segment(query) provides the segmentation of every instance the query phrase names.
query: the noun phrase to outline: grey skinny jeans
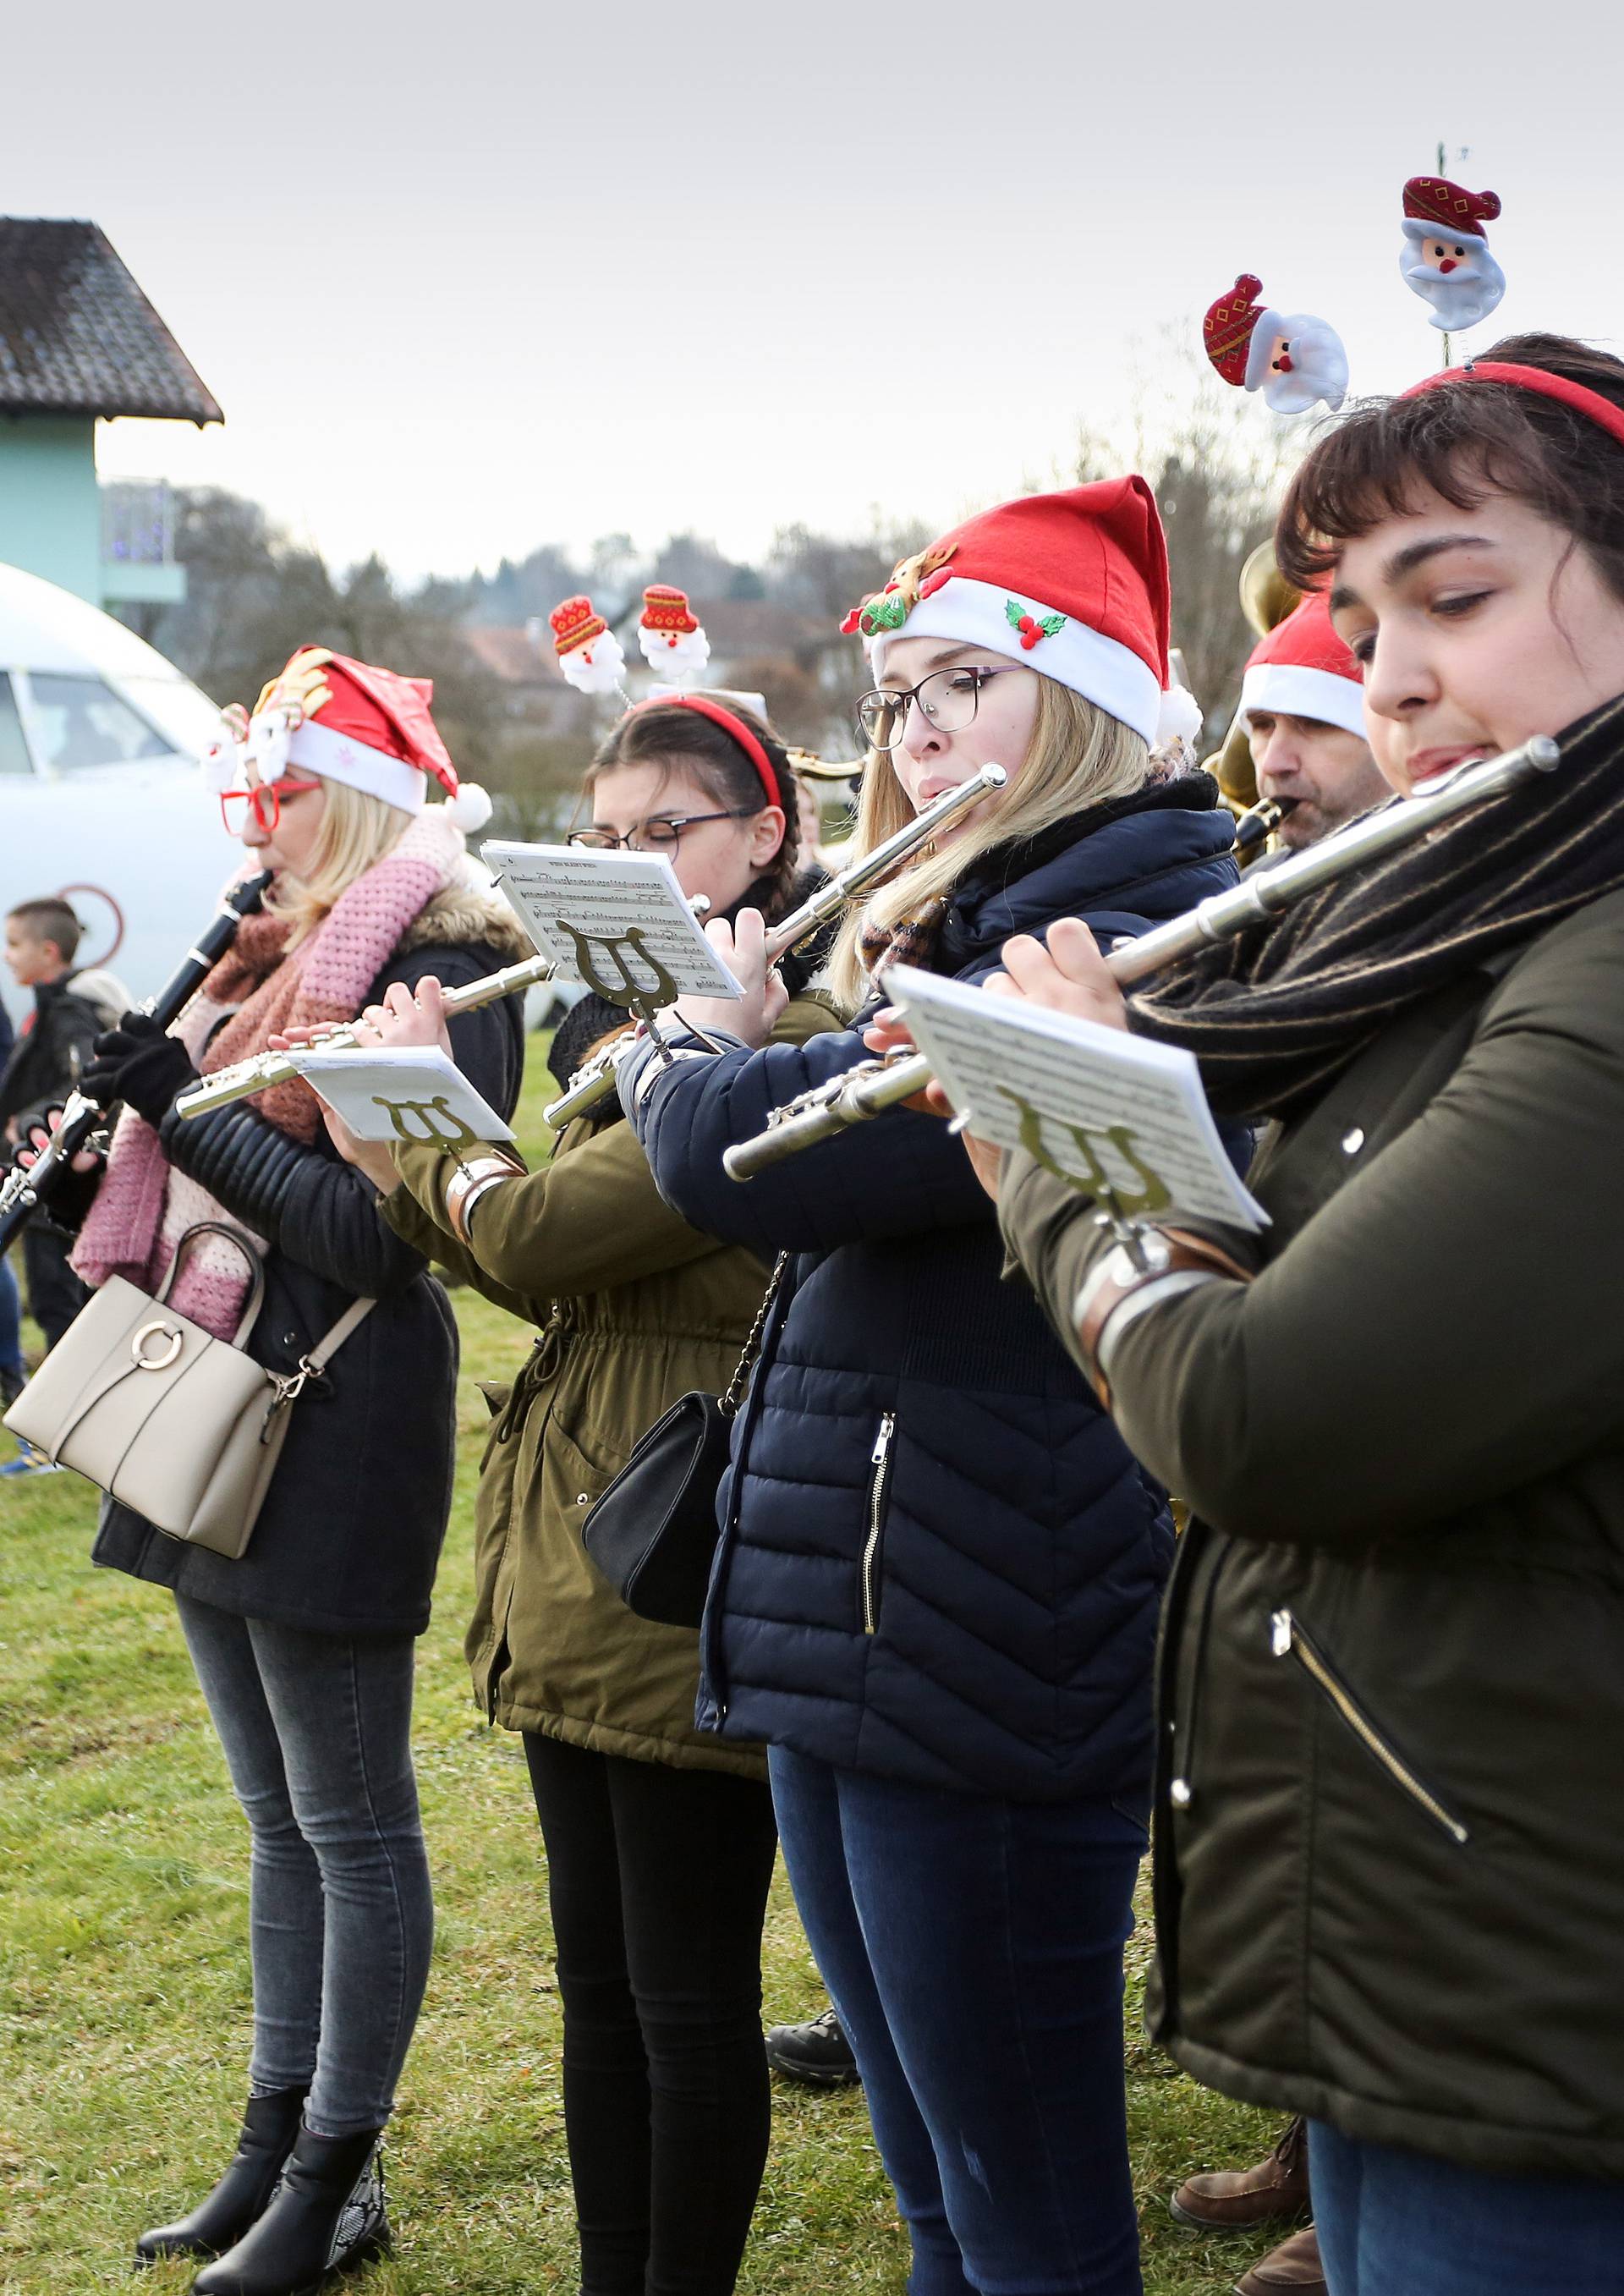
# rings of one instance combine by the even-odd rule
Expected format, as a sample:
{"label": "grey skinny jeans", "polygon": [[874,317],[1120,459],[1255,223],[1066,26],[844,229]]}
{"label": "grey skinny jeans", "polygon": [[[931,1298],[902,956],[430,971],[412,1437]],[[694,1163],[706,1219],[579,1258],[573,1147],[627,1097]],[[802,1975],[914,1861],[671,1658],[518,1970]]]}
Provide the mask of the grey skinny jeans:
{"label": "grey skinny jeans", "polygon": [[388,2120],[427,1980],[433,1923],[431,1890],[410,1751],[414,1643],[410,1636],[344,1638],[250,1620],[177,1595],[179,1620],[251,1834],[250,1913],[254,2024],[250,2079],[256,2090],[309,2087],[305,2120],[316,2133],[340,2137],[380,2129]]}

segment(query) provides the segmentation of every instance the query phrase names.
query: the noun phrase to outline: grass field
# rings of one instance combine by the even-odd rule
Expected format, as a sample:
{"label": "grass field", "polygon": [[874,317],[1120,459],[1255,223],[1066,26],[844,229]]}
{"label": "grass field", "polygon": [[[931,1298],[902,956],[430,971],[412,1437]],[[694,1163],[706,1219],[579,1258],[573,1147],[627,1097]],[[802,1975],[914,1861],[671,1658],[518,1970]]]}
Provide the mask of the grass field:
{"label": "grass field", "polygon": [[[87,1563],[96,1495],[68,1475],[0,1484],[0,2296],[68,2296],[127,2285],[133,2236],[198,2197],[225,2162],[242,2094],[250,2029],[245,1835],[167,1596]],[[390,2149],[398,2256],[355,2284],[369,2296],[515,2296],[577,2287],[559,2084],[560,2031],[541,1858],[518,1742],[485,1727],[471,1704],[460,1652],[477,1447],[466,1444],[432,1628],[421,1646],[415,1742],[439,1911],[433,1972]],[[740,2286],[760,2296],[902,2291],[907,2255],[858,2097],[777,2088],[771,2159]],[[1275,2120],[1199,2090],[1143,2045],[1136,2018],[1149,1938],[1133,1941],[1126,2057],[1150,2296],[1218,2296],[1269,2243],[1192,2239],[1173,2229],[1164,2198],[1191,2166],[1242,2165],[1274,2141]],[[768,2014],[795,2017],[824,2005],[781,1873],[766,1938]],[[465,1292],[460,1424],[471,1439],[487,1414],[472,1381],[518,1364],[527,1334]],[[191,2276],[174,2267],[143,2281],[151,2296],[185,2289]]]}

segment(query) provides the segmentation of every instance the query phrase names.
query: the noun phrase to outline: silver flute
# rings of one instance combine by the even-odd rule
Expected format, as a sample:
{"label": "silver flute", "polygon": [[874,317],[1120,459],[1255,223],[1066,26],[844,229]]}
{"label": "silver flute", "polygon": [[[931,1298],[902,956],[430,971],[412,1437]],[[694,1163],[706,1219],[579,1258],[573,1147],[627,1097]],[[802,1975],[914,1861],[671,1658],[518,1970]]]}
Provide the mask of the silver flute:
{"label": "silver flute", "polygon": [[[1268,870],[1251,873],[1236,888],[1210,897],[1186,913],[1113,949],[1104,960],[1114,979],[1124,988],[1259,922],[1266,922],[1307,895],[1375,859],[1412,844],[1461,811],[1514,790],[1560,765],[1561,750],[1554,738],[1538,734],[1511,751],[1456,771],[1438,791],[1383,807]],[[912,1052],[864,1061],[770,1113],[767,1128],[724,1152],[724,1168],[734,1180],[746,1181],[764,1168],[874,1117],[920,1093],[933,1078],[926,1057]]]}
{"label": "silver flute", "polygon": [[[966,781],[942,793],[899,831],[828,880],[767,932],[766,945],[768,964],[774,964],[924,846],[945,825],[1006,784],[1007,775],[1002,767],[989,764]],[[619,1065],[641,1040],[627,1030],[600,1048],[571,1078],[563,1094],[542,1111],[544,1122],[561,1132],[570,1122],[611,1096],[616,1089]]]}
{"label": "silver flute", "polygon": [[[176,1100],[176,1111],[182,1119],[193,1119],[280,1084],[297,1079],[300,1072],[289,1054],[268,1051],[214,1072]],[[537,955],[444,993],[444,1007],[448,1018],[470,1012],[548,979],[555,968],[551,955]],[[355,1046],[358,1022],[323,1030],[308,1049],[336,1050]]]}

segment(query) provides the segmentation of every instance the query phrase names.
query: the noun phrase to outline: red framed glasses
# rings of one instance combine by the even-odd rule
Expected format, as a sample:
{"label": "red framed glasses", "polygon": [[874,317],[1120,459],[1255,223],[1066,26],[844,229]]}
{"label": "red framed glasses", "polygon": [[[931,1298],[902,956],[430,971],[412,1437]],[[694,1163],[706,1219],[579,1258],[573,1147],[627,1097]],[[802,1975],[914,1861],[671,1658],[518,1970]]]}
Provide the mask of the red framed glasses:
{"label": "red framed glasses", "polygon": [[322,786],[318,780],[285,775],[275,783],[255,784],[246,789],[234,790],[221,794],[220,803],[226,830],[234,836],[241,836],[250,816],[263,834],[273,834],[280,821],[283,798],[314,791]]}

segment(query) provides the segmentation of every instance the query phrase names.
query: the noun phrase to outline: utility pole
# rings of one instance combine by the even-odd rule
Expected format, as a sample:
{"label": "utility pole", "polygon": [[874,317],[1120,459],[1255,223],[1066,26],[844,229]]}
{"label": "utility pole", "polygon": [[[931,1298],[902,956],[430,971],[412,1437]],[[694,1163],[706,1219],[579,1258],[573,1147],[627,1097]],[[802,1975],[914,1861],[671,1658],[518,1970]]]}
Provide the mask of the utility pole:
{"label": "utility pole", "polygon": [[[1437,146],[1437,164],[1439,178],[1447,178],[1448,163],[1445,142],[1440,139]],[[1447,370],[1452,363],[1450,334],[1446,329],[1442,334],[1442,367]]]}

